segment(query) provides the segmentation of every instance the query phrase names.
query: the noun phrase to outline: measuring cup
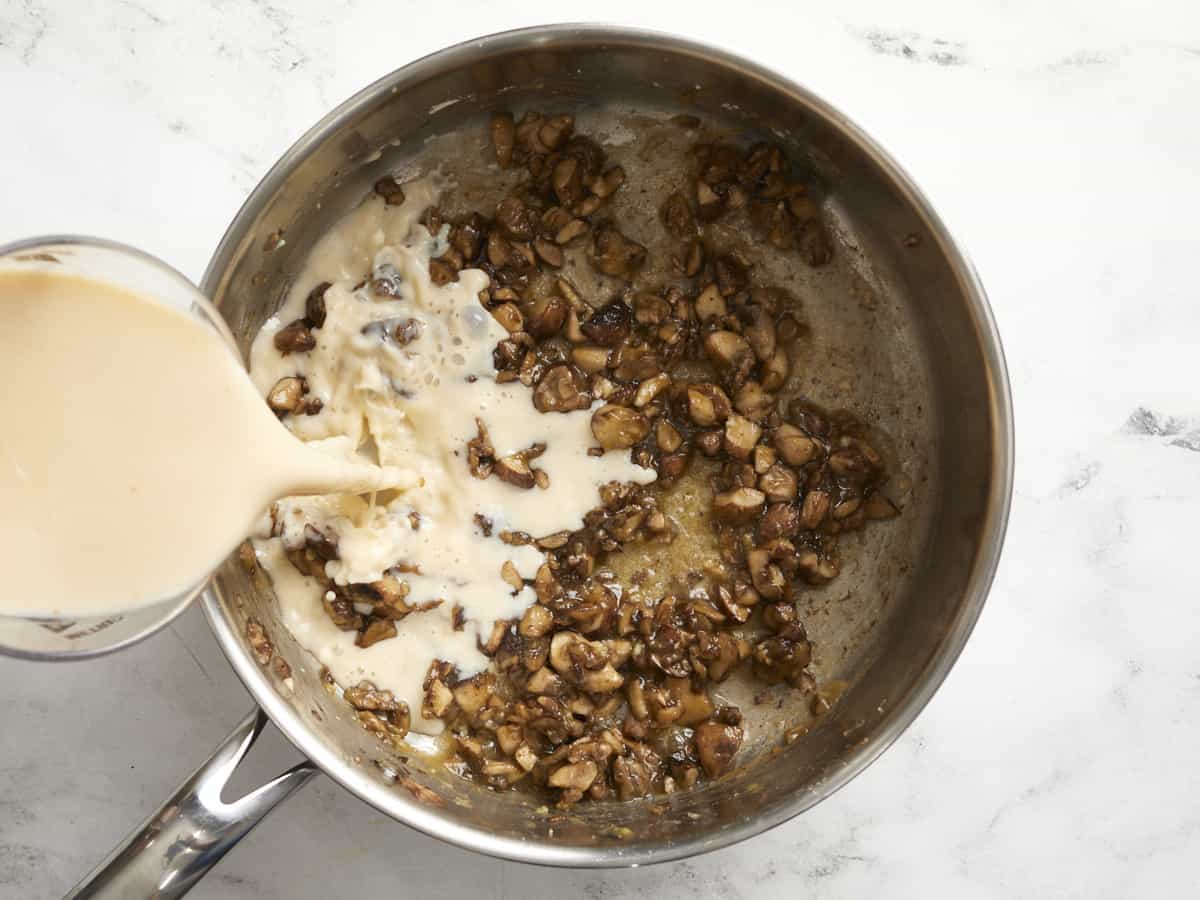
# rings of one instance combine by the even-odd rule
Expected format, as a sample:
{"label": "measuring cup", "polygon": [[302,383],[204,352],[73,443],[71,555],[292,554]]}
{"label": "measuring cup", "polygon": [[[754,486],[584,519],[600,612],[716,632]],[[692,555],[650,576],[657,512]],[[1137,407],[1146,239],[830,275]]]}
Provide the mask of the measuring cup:
{"label": "measuring cup", "polygon": [[[68,235],[33,238],[0,247],[0,272],[40,270],[70,274],[108,283],[192,315],[215,330],[239,359],[233,337],[219,313],[191,282],[164,262],[127,245],[96,238]],[[207,582],[206,576],[179,594],[129,612],[86,618],[37,618],[0,613],[0,654],[35,660],[74,660],[91,658],[128,647],[162,629],[182,613]]]}

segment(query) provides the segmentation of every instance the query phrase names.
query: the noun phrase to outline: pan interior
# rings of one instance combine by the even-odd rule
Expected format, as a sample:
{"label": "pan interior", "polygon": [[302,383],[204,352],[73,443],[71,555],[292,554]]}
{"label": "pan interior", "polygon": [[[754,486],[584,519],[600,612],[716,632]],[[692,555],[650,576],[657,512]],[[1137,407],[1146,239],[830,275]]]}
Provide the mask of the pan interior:
{"label": "pan interior", "polygon": [[[243,640],[228,651],[256,694],[306,750],[373,804],[398,818],[488,851],[551,862],[632,862],[721,845],[747,832],[751,820],[776,821],[821,799],[848,760],[887,730],[895,712],[920,685],[963,616],[964,599],[987,524],[993,474],[991,396],[979,331],[948,253],[899,185],[807,98],[691,48],[616,36],[604,41],[564,35],[535,49],[514,40],[466,55],[454,50],[391,77],[400,90],[378,85],[349,103],[335,121],[306,138],[267,179],[236,221],[204,284],[245,352],[263,321],[276,309],[314,242],[363,197],[383,174],[416,175],[440,165],[458,184],[442,208],[449,213],[489,208],[508,186],[488,164],[487,116],[498,109],[575,113],[578,130],[599,140],[628,176],[612,211],[623,232],[648,246],[652,267],[639,282],[651,285],[670,254],[656,210],[669,192],[685,186],[684,153],[696,140],[773,141],[820,178],[835,239],[834,261],[821,269],[752,248],[757,279],[790,290],[807,331],[794,350],[800,394],[826,407],[847,409],[875,427],[892,477],[886,491],[904,510],[902,516],[841,539],[842,574],[827,587],[802,591],[798,606],[815,645],[814,672],[822,682],[847,685],[832,711],[815,722],[798,692],[729,687],[728,696],[748,718],[747,764],[717,782],[663,799],[547,809],[537,796],[490,791],[450,773],[436,759],[389,750],[359,725],[349,707],[321,684],[318,665],[281,625],[269,583],[230,560],[218,572],[209,611],[240,637],[249,618],[261,622],[292,674],[286,679],[254,663]],[[732,227],[716,239],[730,247],[757,245]],[[688,131],[669,121],[680,113],[700,118],[702,131]],[[800,726],[811,730],[785,747],[782,732]],[[514,847],[555,847],[540,857]]]}

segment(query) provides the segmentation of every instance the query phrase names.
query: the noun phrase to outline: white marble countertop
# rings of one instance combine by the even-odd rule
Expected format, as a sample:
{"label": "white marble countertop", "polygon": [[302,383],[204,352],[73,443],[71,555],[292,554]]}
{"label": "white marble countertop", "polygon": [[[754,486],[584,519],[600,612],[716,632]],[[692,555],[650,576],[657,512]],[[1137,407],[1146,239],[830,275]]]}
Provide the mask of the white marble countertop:
{"label": "white marble countertop", "polygon": [[[1200,591],[1191,556],[1200,499],[1196,200],[1200,199],[1200,9],[1195,4],[1024,0],[969,10],[960,2],[728,5],[611,1],[603,6],[528,1],[517,14],[498,3],[337,0],[171,3],[0,1],[0,91],[4,104],[1,242],[42,232],[90,232],[140,245],[197,279],[228,220],[271,163],[319,116],[361,86],[414,57],[470,36],[541,21],[596,18],[679,31],[730,47],[809,84],[873,132],[909,167],[974,257],[991,297],[1011,365],[1018,431],[1017,486],[1008,542],[991,600],[958,666],[914,727],[870,770],[812,812],[749,842],[696,860],[638,871],[562,872],[501,863],[446,846],[388,820],[321,778],[236,848],[195,892],[196,898],[321,898],[329,896],[760,898],[781,896],[1064,897],[1194,896],[1200,888],[1200,781],[1192,771],[1200,735]],[[194,609],[171,628],[126,654],[85,665],[0,664],[0,898],[56,898],[163,799],[252,705]],[[256,751],[250,772],[268,773],[297,758],[278,736]]]}

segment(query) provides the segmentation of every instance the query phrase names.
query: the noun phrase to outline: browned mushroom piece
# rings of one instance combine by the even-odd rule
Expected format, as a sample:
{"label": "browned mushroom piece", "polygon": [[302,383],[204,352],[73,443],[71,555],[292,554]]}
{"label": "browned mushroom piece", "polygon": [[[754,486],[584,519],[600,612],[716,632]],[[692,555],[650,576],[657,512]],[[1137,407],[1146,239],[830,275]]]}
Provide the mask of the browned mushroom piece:
{"label": "browned mushroom piece", "polygon": [[725,450],[732,457],[743,460],[748,459],[755,448],[762,433],[762,429],[759,425],[740,415],[730,414],[725,423]]}
{"label": "browned mushroom piece", "polygon": [[752,522],[763,508],[765,501],[765,495],[757,489],[744,487],[716,494],[713,501],[713,511],[719,520],[734,524]]}
{"label": "browned mushroom piece", "polygon": [[666,299],[656,294],[643,291],[636,294],[633,301],[634,320],[640,324],[647,325],[658,325],[665,321],[672,313],[672,304]]}
{"label": "browned mushroom piece", "polygon": [[772,316],[760,306],[754,305],[747,308],[746,313],[746,321],[743,328],[743,334],[752,349],[757,360],[761,362],[770,358],[774,353],[777,346],[777,329]]}
{"label": "browned mushroom piece", "polygon": [[640,384],[634,397],[634,406],[640,409],[645,407],[652,403],[665,391],[671,386],[671,377],[664,372],[645,380]]}
{"label": "browned mushroom piece", "polygon": [[777,347],[771,355],[762,364],[762,387],[768,391],[778,391],[785,385],[790,373],[791,363],[787,351],[782,347]]}
{"label": "browned mushroom piece", "polygon": [[495,691],[495,674],[485,672],[460,681],[452,689],[452,694],[455,702],[463,713],[469,716],[473,716],[484,706]]}
{"label": "browned mushroom piece", "polygon": [[616,166],[607,171],[601,176],[592,178],[588,182],[589,188],[594,195],[601,199],[606,199],[618,190],[625,182],[625,173],[622,167]]}
{"label": "browned mushroom piece", "polygon": [[275,348],[284,356],[294,353],[310,352],[316,345],[316,339],[305,319],[297,319],[278,331],[274,336],[273,341]]}
{"label": "browned mushroom piece", "polygon": [[503,481],[515,487],[522,489],[532,489],[536,483],[535,475],[529,462],[523,454],[517,453],[495,460],[494,473]]}
{"label": "browned mushroom piece", "polygon": [[753,587],[762,598],[769,600],[786,599],[790,593],[790,584],[778,565],[771,561],[770,553],[764,548],[754,548],[745,556]]}
{"label": "browned mushroom piece", "polygon": [[613,347],[625,340],[629,335],[633,319],[633,309],[621,300],[615,300],[599,308],[581,326],[582,333],[592,342],[608,347]]}
{"label": "browned mushroom piece", "polygon": [[776,398],[765,390],[762,384],[749,379],[739,386],[734,395],[734,406],[739,413],[756,422],[762,422],[771,416],[776,410]]}
{"label": "browned mushroom piece", "polygon": [[390,176],[386,176],[377,181],[374,185],[374,192],[383,198],[387,205],[399,205],[403,203],[405,199],[405,195],[402,187],[394,177]]}
{"label": "browned mushroom piece", "polygon": [[644,246],[627,238],[611,224],[605,223],[595,230],[589,259],[596,270],[606,275],[628,279],[645,264],[647,253]]}
{"label": "browned mushroom piece", "polygon": [[780,637],[795,643],[807,642],[807,634],[800,621],[794,604],[787,602],[769,603],[763,610],[763,622],[771,631]]}
{"label": "browned mushroom piece", "polygon": [[280,415],[293,412],[300,408],[304,395],[308,393],[307,380],[300,376],[289,376],[279,380],[272,388],[268,394],[267,401],[271,409]]}
{"label": "browned mushroom piece", "polygon": [[418,320],[414,318],[406,318],[396,323],[392,331],[392,337],[399,346],[405,346],[420,337],[422,330],[422,323]]}
{"label": "browned mushroom piece", "polygon": [[510,113],[505,112],[494,114],[491,119],[490,128],[491,138],[497,161],[501,169],[506,169],[512,164],[515,138],[515,129],[513,117]]}
{"label": "browned mushroom piece", "polygon": [[733,257],[727,255],[718,257],[714,262],[714,270],[717,286],[723,297],[729,298],[745,289],[748,283],[748,275],[746,266]]}
{"label": "browned mushroom piece", "polygon": [[393,712],[405,704],[396,700],[391,691],[378,689],[372,681],[363,681],[344,691],[344,695],[348,702],[357,709],[381,712]]}
{"label": "browned mushroom piece", "polygon": [[372,618],[356,638],[355,644],[362,648],[368,648],[380,641],[395,637],[397,633],[396,623],[392,620],[387,618]]}
{"label": "browned mushroom piece", "polygon": [[696,432],[693,436],[697,449],[706,457],[716,457],[722,449],[724,436],[723,431],[714,429]]}
{"label": "browned mushroom piece", "polygon": [[696,425],[703,427],[710,427],[723,424],[733,410],[728,397],[719,386],[709,383],[696,383],[687,385],[686,397],[689,416]]}
{"label": "browned mushroom piece", "polygon": [[714,779],[728,771],[745,735],[740,727],[712,721],[700,723],[695,729],[694,736],[697,757],[707,776]]}
{"label": "browned mushroom piece", "polygon": [[799,686],[804,683],[805,669],[811,660],[811,644],[807,641],[792,641],[777,636],[764,639],[755,645],[753,653],[753,669],[756,677],[769,684],[776,684],[785,681],[794,686]]}
{"label": "browned mushroom piece", "polygon": [[493,307],[491,311],[493,317],[510,333],[516,333],[524,330],[524,317],[517,305],[510,302],[506,302]]}
{"label": "browned mushroom piece", "polygon": [[773,443],[782,460],[792,466],[801,466],[811,461],[816,457],[818,450],[816,443],[795,426],[785,423],[775,430],[773,437]]}
{"label": "browned mushroom piece", "polygon": [[612,773],[613,781],[619,799],[623,801],[649,796],[653,791],[653,776],[651,768],[644,763],[630,756],[616,758],[612,763]]}
{"label": "browned mushroom piece", "polygon": [[720,371],[747,372],[755,360],[750,346],[744,337],[734,332],[726,330],[717,330],[705,335],[704,348],[708,357]]}
{"label": "browned mushroom piece", "polygon": [[529,241],[534,237],[535,231],[533,217],[530,210],[517,197],[510,195],[501,201],[496,208],[495,219],[505,237],[512,241]]}
{"label": "browned mushroom piece", "polygon": [[592,374],[600,372],[608,367],[610,352],[608,348],[589,344],[584,344],[572,348],[570,355],[571,360],[578,368],[587,373]]}
{"label": "browned mushroom piece", "polygon": [[261,623],[254,619],[248,619],[245,631],[247,640],[258,663],[265,666],[269,663],[274,653],[274,648]]}
{"label": "browned mushroom piece", "polygon": [[672,254],[671,261],[673,271],[680,275],[690,278],[696,276],[704,265],[704,248],[702,242],[698,239],[692,238],[681,249]]}
{"label": "browned mushroom piece", "polygon": [[518,632],[525,637],[540,637],[548,633],[553,626],[553,615],[546,607],[539,604],[533,604],[527,609],[518,626]]}
{"label": "browned mushroom piece", "polygon": [[422,707],[422,713],[425,718],[440,718],[448,712],[454,701],[453,693],[440,677],[427,680],[425,687],[425,697]]}
{"label": "browned mushroom piece", "polygon": [[634,409],[606,403],[594,412],[591,421],[591,430],[598,443],[606,450],[623,449],[631,447],[646,437],[649,432],[650,424],[646,417]]}
{"label": "browned mushroom piece", "polygon": [[339,559],[337,540],[329,535],[324,531],[310,524],[306,524],[303,533],[306,550],[320,560],[327,561]]}
{"label": "browned mushroom piece", "polygon": [[758,486],[771,502],[778,502],[794,500],[798,493],[798,479],[795,471],[777,462],[759,477]]}
{"label": "browned mushroom piece", "polygon": [[662,221],[668,232],[674,236],[681,239],[688,238],[694,235],[696,229],[695,220],[688,199],[682,191],[676,191],[671,194],[664,203],[661,212]]}
{"label": "browned mushroom piece", "polygon": [[477,436],[469,441],[467,445],[469,471],[476,478],[485,479],[491,475],[495,464],[495,452],[486,427],[480,419],[476,419],[477,429]]}
{"label": "browned mushroom piece", "polygon": [[800,526],[811,531],[817,529],[829,514],[831,505],[831,497],[826,491],[818,489],[808,491],[805,495],[801,509],[800,518]]}
{"label": "browned mushroom piece", "polygon": [[581,762],[568,764],[561,766],[549,775],[548,783],[551,787],[563,789],[586,790],[596,780],[599,770],[595,762],[588,760]]}
{"label": "browned mushroom piece", "polygon": [[457,280],[457,270],[447,261],[440,258],[436,258],[429,261],[429,269],[430,279],[433,284],[437,286],[443,286]]}
{"label": "browned mushroom piece", "polygon": [[[574,209],[584,198],[586,191],[584,184],[584,168],[576,157],[567,156],[560,159],[554,166],[550,174],[550,184],[554,191],[557,201],[565,207],[562,211],[568,221],[572,215],[568,210]],[[562,228],[567,222],[559,215],[556,219],[556,228]]]}
{"label": "browned mushroom piece", "polygon": [[728,312],[726,303],[715,283],[704,287],[696,299],[695,306],[697,317],[704,323],[714,320],[723,318]]}
{"label": "browned mushroom piece", "polygon": [[664,418],[659,420],[655,426],[655,438],[658,448],[666,453],[673,453],[679,449],[683,442],[682,436],[677,428]]}
{"label": "browned mushroom piece", "polygon": [[574,367],[565,364],[552,367],[542,376],[533,393],[533,402],[539,412],[567,412],[575,410],[585,409],[591,406],[592,400],[586,376]]}
{"label": "browned mushroom piece", "polygon": [[335,626],[344,631],[358,631],[363,625],[364,617],[356,612],[351,601],[344,597],[337,594],[332,590],[328,590],[322,599],[322,604],[325,611]]}
{"label": "browned mushroom piece", "polygon": [[796,222],[785,201],[779,201],[756,204],[754,216],[761,232],[765,232],[767,242],[776,249],[786,251],[793,249],[795,241]]}
{"label": "browned mushroom piece", "polygon": [[836,577],[840,569],[836,559],[829,556],[825,556],[810,550],[799,553],[798,570],[802,577],[810,584],[824,584]]}
{"label": "browned mushroom piece", "polygon": [[758,526],[757,535],[760,542],[766,543],[781,537],[791,537],[799,531],[801,524],[801,517],[799,509],[792,503],[772,503],[767,508]]}
{"label": "browned mushroom piece", "polygon": [[549,150],[558,149],[567,139],[571,134],[574,128],[574,116],[567,114],[549,117],[538,131],[538,140]]}
{"label": "browned mushroom piece", "polygon": [[563,251],[558,244],[542,238],[539,238],[534,241],[534,249],[539,259],[547,265],[553,268],[560,268],[563,266],[565,259]]}
{"label": "browned mushroom piece", "polygon": [[555,295],[549,295],[534,302],[528,311],[527,328],[530,334],[539,339],[546,339],[559,333],[565,323],[570,307],[569,303],[563,298]]}
{"label": "browned mushroom piece", "polygon": [[573,218],[558,229],[554,236],[555,242],[560,245],[565,245],[577,238],[587,233],[589,227],[586,221],[580,218]]}
{"label": "browned mushroom piece", "polygon": [[314,287],[306,297],[304,320],[309,327],[315,329],[323,326],[326,316],[326,310],[324,298],[327,291],[331,286],[331,282],[321,282]]}
{"label": "browned mushroom piece", "polygon": [[696,186],[696,202],[697,206],[696,217],[702,222],[713,222],[723,214],[727,206],[727,198],[724,193],[720,193],[705,181],[699,180]]}

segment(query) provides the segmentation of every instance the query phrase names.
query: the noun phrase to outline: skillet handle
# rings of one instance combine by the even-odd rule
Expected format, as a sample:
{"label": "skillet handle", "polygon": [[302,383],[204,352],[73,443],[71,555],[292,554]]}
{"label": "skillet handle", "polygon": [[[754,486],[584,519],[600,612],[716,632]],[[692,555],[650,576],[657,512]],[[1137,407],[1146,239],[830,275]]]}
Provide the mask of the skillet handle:
{"label": "skillet handle", "polygon": [[133,832],[68,894],[66,898],[97,898],[101,900],[169,900],[183,896],[242,838],[270,812],[319,771],[307,759],[243,797],[227,804],[220,796],[236,768],[269,721],[260,708],[248,715],[214,752],[143,825]]}

